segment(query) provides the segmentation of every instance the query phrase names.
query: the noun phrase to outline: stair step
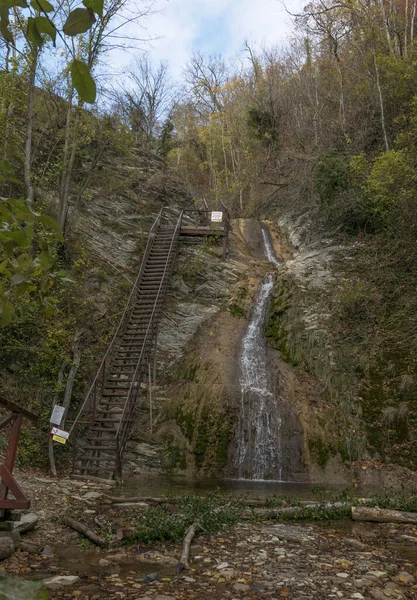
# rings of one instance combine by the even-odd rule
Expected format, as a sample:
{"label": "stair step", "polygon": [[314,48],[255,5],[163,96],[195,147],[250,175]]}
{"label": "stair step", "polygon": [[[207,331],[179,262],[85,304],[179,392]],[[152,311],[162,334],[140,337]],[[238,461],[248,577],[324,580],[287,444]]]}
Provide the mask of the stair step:
{"label": "stair step", "polygon": [[[115,435],[111,436],[97,437],[88,435],[87,441],[97,441],[114,442],[117,440],[116,439]],[[93,432],[92,431],[90,428],[89,434]]]}
{"label": "stair step", "polygon": [[[80,465],[79,467],[75,467],[77,468],[85,473],[86,472],[94,472],[92,473],[100,472],[111,473],[112,475],[115,471],[115,465],[113,468],[101,466],[102,465],[92,466]],[[115,459],[113,459],[113,464],[115,461]]]}
{"label": "stair step", "polygon": [[80,447],[80,450],[84,451],[85,450],[96,450],[105,452],[106,451],[116,451],[117,449],[116,445],[112,447],[98,446],[91,445],[87,445],[87,446]]}
{"label": "stair step", "polygon": [[111,478],[104,479],[104,478],[89,476],[88,476],[75,473],[71,475],[72,480],[73,479],[85,481],[84,480],[96,481],[100,483],[104,483],[114,485],[116,485],[116,481],[115,483]]}
{"label": "stair step", "polygon": [[120,385],[109,385],[106,383],[104,387],[104,390],[109,390],[114,389],[122,391],[123,390],[129,390],[130,388],[131,381],[129,382],[125,380],[120,380],[122,381],[115,381],[115,383],[126,383],[127,385],[123,387]]}
{"label": "stair step", "polygon": [[98,425],[102,423],[119,423],[121,420],[122,413],[120,413],[119,418],[107,418],[101,417],[96,419],[96,424]]}
{"label": "stair step", "polygon": [[[112,366],[114,367],[118,367],[118,366],[122,367],[126,366],[131,365],[135,366],[137,363],[137,359],[133,358],[116,358],[116,356],[112,362]],[[115,363],[122,363],[121,365],[117,364]]]}

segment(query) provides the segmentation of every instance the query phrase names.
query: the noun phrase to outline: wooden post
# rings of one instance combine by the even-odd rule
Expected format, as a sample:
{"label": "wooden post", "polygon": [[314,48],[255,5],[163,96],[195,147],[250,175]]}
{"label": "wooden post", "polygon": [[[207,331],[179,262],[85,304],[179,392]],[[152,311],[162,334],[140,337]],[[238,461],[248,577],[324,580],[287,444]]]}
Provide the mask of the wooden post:
{"label": "wooden post", "polygon": [[116,476],[116,480],[118,484],[122,484],[123,480],[123,470],[119,447],[119,440],[117,440],[117,446],[116,463],[116,467],[115,472]]}
{"label": "wooden post", "polygon": [[153,414],[152,393],[152,383],[151,368],[151,364],[152,363],[148,362],[148,379],[149,399],[149,403],[150,423],[150,430],[152,434],[153,428]]}
{"label": "wooden post", "polygon": [[154,386],[156,383],[156,378],[157,372],[156,374],[157,364],[156,358],[157,354],[157,347],[158,331],[158,327],[155,334],[155,345],[154,350],[153,369],[153,380]]}

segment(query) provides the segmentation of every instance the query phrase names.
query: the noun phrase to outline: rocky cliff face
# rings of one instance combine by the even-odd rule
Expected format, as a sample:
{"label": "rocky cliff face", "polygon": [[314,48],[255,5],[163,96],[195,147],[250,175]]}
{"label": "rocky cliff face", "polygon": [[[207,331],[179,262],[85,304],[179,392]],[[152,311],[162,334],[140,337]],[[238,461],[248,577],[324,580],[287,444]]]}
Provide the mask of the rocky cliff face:
{"label": "rocky cliff face", "polygon": [[[171,295],[170,306],[161,326],[158,344],[159,356],[159,372],[170,373],[160,405],[160,413],[157,437],[165,446],[165,468],[190,475],[238,476],[235,465],[239,417],[242,396],[241,383],[241,365],[242,341],[248,326],[252,306],[264,276],[272,267],[266,262],[260,225],[257,221],[241,220],[234,223],[230,241],[229,254],[225,262],[219,256],[219,248],[209,245],[182,248]],[[309,446],[303,441],[301,423],[295,411],[296,404],[286,401],[289,394],[289,377],[282,378],[279,368],[279,353],[270,348],[267,368],[273,373],[274,387],[284,420],[283,435],[283,456],[286,466],[283,470],[286,478],[294,480],[307,480],[306,456]]]}

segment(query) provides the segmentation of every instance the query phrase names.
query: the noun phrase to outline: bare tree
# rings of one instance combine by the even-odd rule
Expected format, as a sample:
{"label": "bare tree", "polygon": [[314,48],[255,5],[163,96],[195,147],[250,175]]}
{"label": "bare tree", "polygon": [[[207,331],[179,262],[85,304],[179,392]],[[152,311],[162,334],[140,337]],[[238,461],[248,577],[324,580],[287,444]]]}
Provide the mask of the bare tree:
{"label": "bare tree", "polygon": [[148,57],[144,56],[136,61],[128,76],[128,80],[130,89],[116,92],[116,108],[123,120],[136,135],[138,140],[142,139],[152,147],[159,135],[162,123],[168,116],[173,108],[174,100],[174,90],[168,74],[168,64],[164,61],[154,66]]}
{"label": "bare tree", "polygon": [[196,107],[202,112],[208,111],[222,111],[223,105],[221,97],[222,89],[227,80],[227,73],[226,66],[221,56],[211,57],[206,58],[199,52],[194,53],[185,70],[185,78],[194,97],[196,103]]}

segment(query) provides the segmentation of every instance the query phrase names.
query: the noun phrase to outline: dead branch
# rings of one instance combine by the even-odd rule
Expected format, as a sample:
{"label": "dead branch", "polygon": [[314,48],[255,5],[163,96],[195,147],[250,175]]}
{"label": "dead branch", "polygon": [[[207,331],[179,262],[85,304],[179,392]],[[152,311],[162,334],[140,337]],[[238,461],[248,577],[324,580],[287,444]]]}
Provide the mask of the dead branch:
{"label": "dead branch", "polygon": [[145,503],[157,505],[160,504],[178,504],[178,500],[172,500],[167,498],[147,497],[118,497],[110,496],[103,494],[103,498],[108,501],[112,504],[139,503]]}
{"label": "dead branch", "polygon": [[190,526],[187,530],[183,541],[182,548],[181,556],[179,561],[176,567],[176,573],[179,574],[185,569],[188,569],[189,565],[188,563],[191,543],[196,534],[199,525],[198,521]]}
{"label": "dead branch", "polygon": [[67,526],[82,534],[88,539],[95,544],[100,547],[106,547],[107,543],[104,539],[100,537],[93,531],[74,519],[70,517],[65,517],[64,522]]}

